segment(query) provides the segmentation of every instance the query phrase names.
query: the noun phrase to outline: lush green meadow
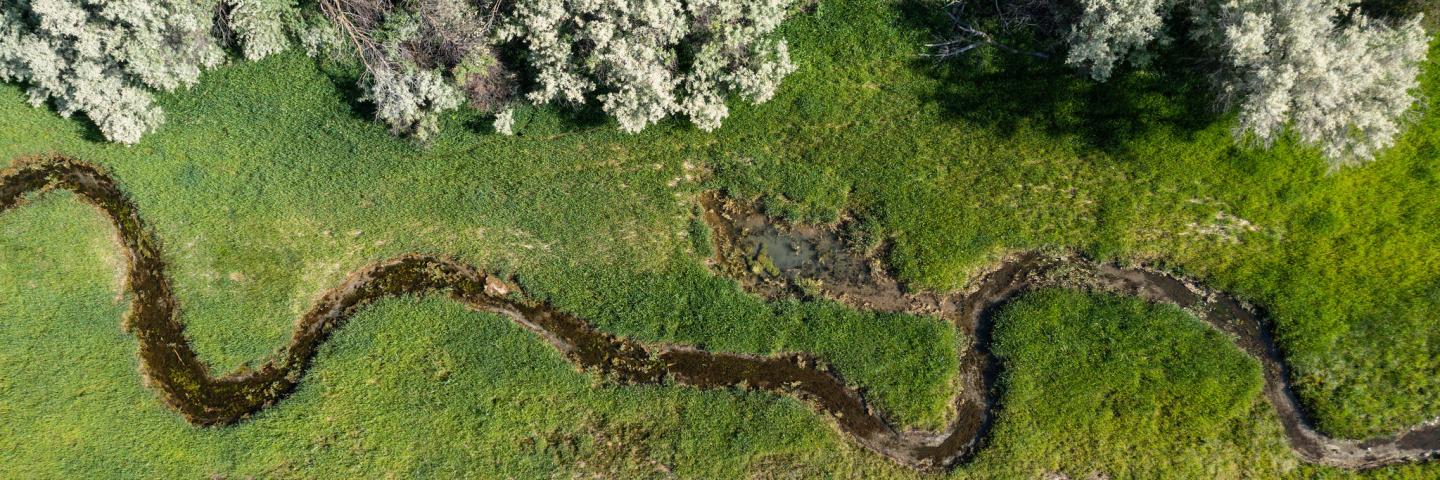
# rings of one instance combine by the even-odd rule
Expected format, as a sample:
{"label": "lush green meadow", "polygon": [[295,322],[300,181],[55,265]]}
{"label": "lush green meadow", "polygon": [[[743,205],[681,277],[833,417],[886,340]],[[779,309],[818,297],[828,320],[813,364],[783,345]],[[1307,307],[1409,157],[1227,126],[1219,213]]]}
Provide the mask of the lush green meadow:
{"label": "lush green meadow", "polygon": [[[1425,102],[1401,143],[1370,165],[1328,173],[1320,154],[1284,142],[1268,152],[1234,143],[1231,119],[1207,109],[1205,85],[1173,64],[1095,84],[1054,65],[989,53],[941,65],[920,56],[940,21],[933,3],[827,0],[783,27],[799,69],[767,105],[743,105],[713,134],[673,120],[635,135],[623,134],[593,111],[538,108],[519,111],[516,137],[496,135],[485,117],[453,114],[433,144],[423,147],[390,136],[355,99],[353,70],[293,53],[213,71],[194,89],[162,96],[168,123],[133,148],[103,143],[92,126],[28,106],[18,86],[0,86],[0,160],[55,151],[102,164],[123,184],[162,242],[190,336],[202,356],[221,372],[263,359],[288,340],[294,320],[325,290],[368,263],[406,252],[442,253],[516,276],[527,290],[622,336],[743,352],[815,351],[906,425],[932,427],[945,422],[959,334],[937,319],[857,312],[829,302],[763,302],[707,270],[708,231],[695,217],[697,194],[713,187],[760,199],[768,211],[807,222],[853,218],[861,240],[893,239],[889,261],[916,288],[960,289],[975,271],[1009,250],[1072,248],[1102,259],[1156,262],[1253,301],[1273,314],[1306,402],[1330,435],[1361,438],[1440,416],[1440,111],[1440,45],[1424,73]],[[0,477],[411,477],[662,476],[703,477],[909,477],[915,474],[847,442],[825,419],[791,398],[663,386],[616,386],[574,371],[556,352],[515,325],[438,298],[390,300],[364,312],[327,344],[295,395],[241,425],[208,429],[188,426],[139,382],[134,340],[122,331],[121,258],[101,217],[66,193],[55,193],[0,216]],[[996,349],[1007,364],[1005,406],[990,446],[952,477],[1034,477],[1049,472],[1136,477],[1349,476],[1297,462],[1261,394],[1258,367],[1228,342],[1179,310],[1110,297],[1045,290],[1025,297],[1000,315]],[[1381,469],[1367,477],[1440,477],[1440,465]]]}

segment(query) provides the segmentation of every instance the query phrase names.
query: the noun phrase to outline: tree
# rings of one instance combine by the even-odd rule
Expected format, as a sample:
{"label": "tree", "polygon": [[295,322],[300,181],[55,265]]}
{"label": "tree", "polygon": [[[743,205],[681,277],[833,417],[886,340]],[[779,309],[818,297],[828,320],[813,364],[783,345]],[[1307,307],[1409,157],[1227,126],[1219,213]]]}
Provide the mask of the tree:
{"label": "tree", "polygon": [[[1402,18],[1373,19],[1357,0],[1075,0],[1074,4],[1061,0],[1045,0],[1042,4],[1022,2],[1027,8],[1002,10],[1007,22],[1038,26],[1045,32],[1062,31],[1066,62],[1099,81],[1107,81],[1118,64],[1144,66],[1158,51],[1156,47],[1171,42],[1175,15],[1185,15],[1189,36],[1203,51],[1202,72],[1213,80],[1217,106],[1239,112],[1237,135],[1268,146],[1290,131],[1302,142],[1319,147],[1333,167],[1365,162],[1393,143],[1409,110],[1414,104],[1420,64],[1426,57],[1426,36],[1416,11],[1429,5],[1405,0],[1374,0],[1370,2],[1392,2],[1388,11],[1408,15]],[[968,21],[958,21],[959,42],[945,42],[943,54],[999,43]]]}
{"label": "tree", "polygon": [[[790,7],[790,0],[524,0],[515,3],[513,15],[500,31],[502,38],[522,43],[528,52],[525,57],[537,74],[537,88],[526,96],[534,103],[560,102],[577,105],[595,97],[605,111],[616,118],[624,131],[636,132],[670,115],[684,113],[701,129],[714,130],[729,113],[724,100],[733,94],[761,104],[771,98],[783,77],[794,71],[785,42],[771,37]],[[693,52],[693,58],[682,63],[681,48]]]}
{"label": "tree", "polygon": [[1149,45],[1162,35],[1164,16],[1173,5],[1174,0],[1079,0],[1080,14],[1071,29],[1067,39],[1069,49],[1065,63],[1088,71],[1091,77],[1098,81],[1105,81],[1109,79],[1116,64],[1128,58],[1131,63],[1143,64],[1148,61]]}
{"label": "tree", "polygon": [[1336,25],[1334,17],[1351,5],[1341,0],[1231,1],[1193,8],[1197,38],[1217,52],[1223,67],[1214,73],[1221,103],[1239,110],[1240,134],[1251,135],[1268,146],[1288,129],[1304,142],[1321,148],[1334,167],[1372,159],[1378,151],[1394,143],[1404,116],[1416,101],[1413,91],[1418,85],[1419,64],[1426,56],[1426,37],[1417,17],[1393,27],[1352,10],[1344,25]]}
{"label": "tree", "polygon": [[302,9],[291,0],[19,0],[0,4],[0,80],[26,84],[32,105],[51,103],[64,116],[82,112],[112,141],[131,144],[163,123],[163,112],[153,103],[152,90],[166,91],[195,84],[201,72],[225,62],[227,47],[234,47],[248,61],[281,52],[297,40],[313,55],[330,54],[356,58],[365,69],[360,81],[365,100],[376,104],[376,118],[389,124],[392,132],[425,140],[437,130],[439,115],[468,100],[471,106],[497,115],[497,130],[510,133],[520,81],[500,59],[501,42],[517,43],[537,77],[527,98],[534,103],[559,102],[578,105],[594,100],[618,120],[623,131],[636,132],[672,114],[686,114],[703,130],[716,129],[729,113],[725,102],[734,95],[760,104],[773,96],[781,80],[794,70],[785,42],[772,34],[788,12],[791,0],[321,0],[317,12]]}
{"label": "tree", "polygon": [[247,57],[259,58],[284,48],[281,7],[266,0],[231,0],[226,4],[179,0],[36,0],[5,2],[0,8],[0,81],[25,83],[31,104],[37,106],[50,102],[63,117],[81,113],[90,119],[108,140],[131,144],[163,122],[163,112],[154,103],[150,90],[170,90],[195,84],[202,71],[219,65],[225,58],[222,42],[214,36],[213,12],[224,9],[231,24],[220,30],[235,31]]}
{"label": "tree", "polygon": [[387,0],[321,0],[321,10],[338,31],[341,43],[361,62],[365,72],[360,81],[365,100],[376,104],[376,118],[388,124],[392,132],[426,141],[438,130],[440,114],[458,107],[468,98],[470,105],[491,113],[509,102],[516,88],[515,76],[500,64],[493,49],[491,31],[500,13],[501,3],[489,0],[418,0],[398,3]]}

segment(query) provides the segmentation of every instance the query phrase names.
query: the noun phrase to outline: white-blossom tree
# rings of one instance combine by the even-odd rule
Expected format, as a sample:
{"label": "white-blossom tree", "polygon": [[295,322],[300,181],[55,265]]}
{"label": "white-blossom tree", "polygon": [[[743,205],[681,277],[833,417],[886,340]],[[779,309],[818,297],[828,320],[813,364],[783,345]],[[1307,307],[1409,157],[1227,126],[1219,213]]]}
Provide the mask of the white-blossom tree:
{"label": "white-blossom tree", "polygon": [[1395,27],[1357,14],[1344,25],[1337,26],[1332,18],[1351,5],[1343,0],[1287,0],[1283,1],[1231,0],[1217,4],[1194,6],[1197,38],[1216,51],[1224,67],[1216,72],[1220,101],[1239,110],[1240,134],[1254,137],[1268,146],[1288,130],[1305,143],[1319,146],[1335,167],[1365,161],[1395,142],[1405,115],[1414,104],[1420,64],[1426,57],[1426,37],[1417,17]]}
{"label": "white-blossom tree", "polygon": [[1079,0],[1080,14],[1071,29],[1067,39],[1069,48],[1066,60],[1067,64],[1087,70],[1094,80],[1105,81],[1109,79],[1116,64],[1127,59],[1136,64],[1148,63],[1151,44],[1164,37],[1163,24],[1165,16],[1174,4],[1174,0]]}
{"label": "white-blossom tree", "polygon": [[62,116],[83,113],[111,140],[132,144],[163,121],[163,113],[154,105],[147,87],[166,90],[194,83],[202,69],[215,66],[224,58],[221,49],[208,40],[208,10],[192,2],[120,2],[112,3],[64,0],[34,0],[30,2],[6,2],[0,13],[0,80],[26,83],[30,102],[38,106],[50,100]]}
{"label": "white-blossom tree", "polygon": [[[194,84],[202,71],[220,64],[225,58],[224,50],[212,33],[216,3],[190,0],[19,0],[0,3],[0,81],[24,83],[32,105],[52,104],[61,115],[85,114],[110,141],[134,143],[163,122],[163,111],[154,104],[151,90],[170,90]],[[269,0],[227,0],[232,26],[248,58],[259,58],[284,48],[281,7]]]}
{"label": "white-blossom tree", "polygon": [[[227,46],[234,46],[247,61],[282,52],[298,39],[309,53],[350,55],[365,67],[360,83],[378,118],[395,133],[425,139],[437,130],[439,116],[466,100],[486,112],[505,112],[520,83],[498,58],[497,43],[515,41],[537,75],[529,101],[581,104],[594,100],[619,121],[621,129],[634,133],[672,114],[685,114],[704,130],[717,128],[729,112],[725,102],[734,96],[758,103],[770,100],[782,79],[794,70],[785,42],[772,34],[789,11],[790,0],[318,0],[318,12],[303,11],[295,0],[17,0],[0,3],[0,80],[26,84],[33,105],[52,104],[62,115],[85,114],[109,140],[133,144],[164,121],[151,93],[194,85],[202,71],[225,62]],[[511,132],[513,112],[499,117],[498,131]]]}
{"label": "white-blossom tree", "polygon": [[293,0],[225,0],[218,6],[224,14],[219,26],[233,32],[238,39],[244,57],[248,60],[258,60],[286,50],[290,43],[288,27],[290,21],[287,17],[293,16],[297,10]]}
{"label": "white-blossom tree", "polygon": [[[1156,47],[1171,41],[1172,15],[1185,15],[1191,37],[1209,60],[1203,73],[1214,80],[1217,104],[1239,112],[1237,135],[1268,146],[1288,132],[1302,142],[1319,147],[1333,167],[1365,162],[1395,141],[1414,102],[1420,63],[1425,59],[1427,38],[1418,15],[1403,19],[1377,20],[1369,17],[1357,0],[1074,0],[1021,1],[1025,9],[1002,10],[1002,14],[1025,16],[1017,23],[1042,25],[1062,37],[1066,63],[1082,70],[1098,81],[1107,81],[1120,63],[1143,66],[1155,55]],[[957,19],[958,40],[942,43],[942,55],[967,52],[979,46],[992,45],[1008,48],[964,19]],[[1407,4],[1385,8],[1406,15],[1426,7]],[[1064,27],[1050,25],[1053,18]]]}
{"label": "white-blossom tree", "polygon": [[[534,103],[562,102],[581,105],[592,97],[598,99],[604,111],[615,117],[624,131],[636,132],[672,114],[685,114],[701,129],[714,130],[729,113],[724,101],[733,95],[758,103],[770,100],[783,77],[794,71],[785,42],[772,35],[790,8],[790,0],[518,0],[512,16],[500,31],[503,38],[522,42],[528,51],[527,59],[537,72],[537,88],[526,96]],[[682,45],[694,52],[687,69],[680,64],[679,51]]]}
{"label": "white-blossom tree", "polygon": [[364,94],[362,99],[375,105],[377,119],[388,124],[392,133],[426,141],[438,130],[440,115],[462,105],[467,98],[475,108],[488,112],[496,111],[513,96],[514,78],[496,59],[491,28],[500,13],[501,2],[490,0],[419,0],[406,2],[387,0],[320,0],[321,10],[334,27],[342,48],[361,63],[364,72],[359,81]]}

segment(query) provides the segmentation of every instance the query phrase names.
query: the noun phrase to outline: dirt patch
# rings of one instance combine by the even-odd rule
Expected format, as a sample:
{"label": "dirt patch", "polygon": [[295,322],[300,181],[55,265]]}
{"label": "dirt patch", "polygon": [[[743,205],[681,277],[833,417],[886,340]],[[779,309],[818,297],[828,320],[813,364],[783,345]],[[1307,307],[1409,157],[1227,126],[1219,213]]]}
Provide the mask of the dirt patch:
{"label": "dirt patch", "polygon": [[[863,446],[916,469],[941,470],[971,457],[983,444],[995,415],[999,366],[988,350],[995,310],[1023,292],[1045,285],[1124,293],[1188,308],[1213,326],[1230,334],[1241,348],[1264,364],[1267,397],[1275,408],[1298,455],[1306,460],[1345,467],[1364,468],[1434,458],[1440,450],[1440,424],[1432,422],[1390,437],[1360,441],[1330,439],[1314,431],[1293,394],[1282,358],[1261,315],[1232,298],[1158,271],[1098,264],[1070,255],[1018,254],[1004,260],[962,293],[906,293],[874,257],[857,252],[829,227],[785,225],[713,193],[704,198],[704,218],[715,231],[716,268],[752,291],[771,298],[793,295],[827,296],[862,309],[941,315],[963,331],[969,344],[960,351],[960,381],[954,402],[955,420],[938,432],[900,431],[823,362],[805,353],[760,356],[714,353],[683,345],[644,344],[597,331],[586,321],[531,299],[510,282],[453,259],[413,253],[367,266],[324,294],[298,321],[285,350],[256,369],[244,368],[216,377],[196,355],[184,333],[177,302],[160,253],[160,245],[114,180],[96,166],[62,157],[25,158],[0,174],[0,213],[21,204],[27,193],[66,188],[97,208],[111,222],[126,261],[125,288],[132,302],[122,324],[137,337],[142,380],[188,421],[201,426],[233,423],[283,399],[299,383],[320,345],[357,312],[376,300],[401,295],[444,294],[473,309],[504,315],[548,342],[579,368],[599,372],[616,383],[674,383],[702,388],[749,388],[784,393],[806,400],[833,418],[838,428]],[[626,442],[603,437],[599,444],[607,449]]]}
{"label": "dirt patch", "polygon": [[630,423],[614,423],[604,420],[587,418],[575,425],[568,425],[561,430],[533,434],[521,440],[521,447],[528,452],[549,457],[555,465],[562,465],[573,469],[571,478],[598,478],[651,479],[676,478],[671,468],[651,451],[649,441],[652,433],[646,426]]}
{"label": "dirt patch", "polygon": [[885,271],[883,263],[866,252],[858,251],[847,241],[837,226],[787,224],[775,221],[749,205],[725,197],[716,192],[706,192],[701,198],[704,219],[713,232],[716,269],[722,274],[737,280],[748,291],[773,299],[795,296],[813,297],[821,294],[863,308],[880,311],[939,312],[941,296],[908,293]]}
{"label": "dirt patch", "polygon": [[773,453],[752,458],[747,462],[745,478],[752,480],[802,480],[833,477],[832,473],[828,472],[799,455],[792,453]]}

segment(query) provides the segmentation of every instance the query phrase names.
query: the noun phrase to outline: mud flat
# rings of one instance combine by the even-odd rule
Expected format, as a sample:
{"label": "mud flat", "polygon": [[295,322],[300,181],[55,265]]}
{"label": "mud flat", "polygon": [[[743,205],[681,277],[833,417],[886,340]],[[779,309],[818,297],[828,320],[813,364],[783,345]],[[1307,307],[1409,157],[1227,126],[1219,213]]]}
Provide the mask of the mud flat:
{"label": "mud flat", "polygon": [[1282,355],[1275,347],[1262,315],[1231,297],[1158,271],[1099,264],[1071,255],[1018,254],[1000,263],[961,293],[906,293],[874,258],[854,252],[831,227],[791,226],[772,221],[748,206],[709,193],[703,199],[705,219],[716,231],[717,269],[756,294],[771,297],[803,294],[827,296],[861,309],[939,315],[952,321],[970,343],[961,351],[954,421],[939,432],[901,431],[819,360],[805,353],[760,356],[714,353],[683,345],[639,343],[595,330],[588,322],[530,298],[505,279],[451,258],[413,253],[366,266],[329,291],[296,322],[295,332],[283,352],[258,367],[216,375],[195,354],[186,335],[158,242],[116,182],[98,167],[65,157],[23,158],[0,174],[0,214],[23,203],[28,193],[65,188],[96,207],[113,224],[116,240],[126,259],[125,289],[132,301],[122,324],[138,341],[141,378],[172,408],[194,425],[223,425],[237,422],[285,398],[302,378],[320,344],[365,306],[379,299],[404,295],[444,294],[474,310],[501,314],[536,334],[581,369],[596,371],[619,383],[671,383],[702,388],[750,388],[788,394],[803,399],[831,417],[839,429],[862,446],[916,469],[943,470],[973,456],[983,445],[998,408],[996,381],[1000,366],[988,350],[993,315],[997,308],[1033,287],[1056,286],[1123,293],[1188,308],[1212,326],[1229,334],[1239,347],[1263,363],[1266,396],[1277,411],[1297,455],[1309,461],[1351,468],[1363,468],[1435,458],[1440,452],[1440,424],[1432,422],[1386,437],[1360,441],[1327,438],[1312,429],[1291,389]]}

